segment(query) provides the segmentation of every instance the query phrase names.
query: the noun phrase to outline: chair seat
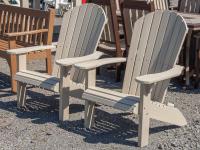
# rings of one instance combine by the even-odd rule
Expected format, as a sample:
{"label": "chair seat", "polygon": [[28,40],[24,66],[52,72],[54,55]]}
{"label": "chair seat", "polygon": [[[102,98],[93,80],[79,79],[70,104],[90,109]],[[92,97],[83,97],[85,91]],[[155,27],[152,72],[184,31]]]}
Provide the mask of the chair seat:
{"label": "chair seat", "polygon": [[23,70],[21,71],[17,73],[16,72],[15,80],[19,81],[20,82],[33,85],[56,92],[59,92],[59,79],[56,77],[42,73],[40,73],[33,71]]}
{"label": "chair seat", "polygon": [[91,101],[97,103],[105,105],[118,109],[125,111],[138,111],[138,109],[139,97],[132,96],[125,94],[117,92],[110,90],[97,87],[89,87],[83,94],[83,99]]}

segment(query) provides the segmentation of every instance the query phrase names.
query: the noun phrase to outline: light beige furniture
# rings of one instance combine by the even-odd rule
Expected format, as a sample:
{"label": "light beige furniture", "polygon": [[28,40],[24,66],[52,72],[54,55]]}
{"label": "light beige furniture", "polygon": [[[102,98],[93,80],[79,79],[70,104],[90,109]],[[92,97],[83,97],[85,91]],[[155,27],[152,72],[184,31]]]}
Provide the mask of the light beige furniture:
{"label": "light beige furniture", "polygon": [[173,12],[167,11],[155,11],[137,20],[134,27],[132,39],[127,60],[127,63],[123,85],[122,93],[113,91],[108,89],[100,88],[95,86],[95,81],[91,80],[91,75],[95,68],[107,64],[125,62],[127,58],[110,58],[80,63],[75,65],[76,68],[85,70],[87,74],[85,85],[86,89],[83,95],[83,99],[85,99],[85,127],[89,128],[94,125],[94,119],[95,105],[96,103],[109,106],[124,111],[129,111],[139,116],[139,146],[143,147],[148,144],[150,118],[180,126],[183,126],[187,124],[186,120],[180,111],[171,104],[165,102],[165,97],[170,79],[174,77],[178,76],[182,73],[183,67],[175,65],[176,63],[183,43],[188,29],[186,24],[182,17]]}
{"label": "light beige furniture", "polygon": [[19,69],[15,77],[18,83],[17,92],[17,99],[18,107],[24,106],[26,98],[26,88],[27,84],[29,84],[43,88],[49,90],[56,92],[60,92],[59,113],[59,120],[65,120],[69,119],[69,96],[80,97],[83,91],[84,87],[82,83],[84,82],[84,73],[71,67],[75,63],[98,59],[98,58],[102,56],[102,52],[95,52],[98,43],[102,32],[107,20],[104,12],[102,8],[97,5],[91,4],[87,4],[75,8],[69,11],[64,15],[59,38],[57,47],[52,75],[43,74],[41,73],[27,70],[26,63],[26,54],[30,52],[41,51],[47,49],[55,48],[55,46],[47,45],[25,48],[9,50],[8,54],[17,54],[18,66]]}

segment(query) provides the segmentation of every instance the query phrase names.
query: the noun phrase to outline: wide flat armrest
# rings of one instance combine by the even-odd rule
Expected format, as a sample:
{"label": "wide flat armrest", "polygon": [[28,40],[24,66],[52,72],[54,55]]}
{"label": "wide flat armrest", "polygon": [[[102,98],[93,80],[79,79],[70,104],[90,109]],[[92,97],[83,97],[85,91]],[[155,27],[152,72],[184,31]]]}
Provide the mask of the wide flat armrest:
{"label": "wide flat armrest", "polygon": [[7,51],[8,54],[14,54],[18,55],[25,54],[30,52],[39,51],[50,49],[54,49],[57,47],[53,45],[42,45],[40,46],[26,47],[22,48],[12,49]]}
{"label": "wide flat armrest", "polygon": [[9,37],[14,37],[26,35],[32,34],[36,34],[41,33],[48,32],[48,29],[42,29],[38,30],[33,30],[29,31],[19,32],[5,33],[4,36]]}
{"label": "wide flat armrest", "polygon": [[81,63],[75,64],[74,66],[79,69],[85,70],[89,70],[94,69],[101,66],[110,64],[119,63],[126,62],[126,58],[121,57],[119,58],[106,58],[97,60],[89,61]]}
{"label": "wide flat armrest", "polygon": [[100,57],[104,55],[104,53],[97,51],[92,54],[86,56],[78,57],[69,58],[61,59],[56,61],[56,64],[62,66],[69,66],[74,65],[74,64],[83,62],[93,60],[99,59]]}
{"label": "wide flat armrest", "polygon": [[142,84],[151,84],[156,83],[160,81],[162,81],[173,78],[173,77],[177,77],[177,76],[181,75],[184,68],[183,66],[175,65],[173,68],[163,72],[159,73],[145,75],[137,77],[136,76],[136,81]]}

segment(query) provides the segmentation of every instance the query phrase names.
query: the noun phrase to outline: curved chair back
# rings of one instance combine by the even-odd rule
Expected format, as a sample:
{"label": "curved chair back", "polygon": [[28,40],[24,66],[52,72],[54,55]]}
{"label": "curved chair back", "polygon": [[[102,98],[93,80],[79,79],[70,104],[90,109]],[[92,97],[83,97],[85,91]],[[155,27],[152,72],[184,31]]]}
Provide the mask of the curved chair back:
{"label": "curved chair back", "polygon": [[[157,73],[165,71],[172,68],[176,63],[183,43],[188,29],[186,24],[182,17],[178,15],[174,12],[157,10],[156,12],[150,13],[143,17],[137,20],[134,27],[133,34],[129,51],[129,55],[127,63],[126,70],[123,87],[123,92],[126,93],[139,96],[140,92],[140,88],[139,84],[135,80],[135,78],[141,75]],[[162,102],[168,86],[170,80],[167,80],[154,85],[152,93],[152,100],[158,101]]]}
{"label": "curved chair back", "polygon": [[[59,59],[74,57],[78,57],[87,55],[91,54],[96,50],[98,42],[99,42],[101,34],[105,25],[107,21],[105,14],[103,10],[100,6],[93,4],[86,4],[74,8],[74,9],[70,10],[64,14],[59,37],[57,49],[55,59],[55,61]],[[75,80],[73,81],[78,81],[82,79],[83,75],[83,74],[77,71],[76,72],[74,71],[71,75],[71,77]],[[53,75],[59,77],[59,68],[54,62]]]}

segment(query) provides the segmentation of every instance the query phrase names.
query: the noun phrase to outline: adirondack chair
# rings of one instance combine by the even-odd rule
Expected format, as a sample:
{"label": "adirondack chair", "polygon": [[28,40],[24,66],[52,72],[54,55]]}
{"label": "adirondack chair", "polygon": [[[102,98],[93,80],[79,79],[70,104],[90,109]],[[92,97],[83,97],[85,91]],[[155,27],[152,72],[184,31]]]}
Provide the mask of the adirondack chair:
{"label": "adirondack chair", "polygon": [[130,46],[131,39],[134,25],[137,20],[141,17],[151,12],[155,11],[154,4],[154,2],[153,1],[149,2],[145,1],[127,0],[123,0],[123,2],[121,2],[122,20],[124,29],[126,48],[128,50]]}
{"label": "adirondack chair", "polygon": [[[72,64],[89,60],[93,60],[97,59],[102,56],[102,52],[95,52],[99,39],[107,20],[104,12],[101,7],[93,4],[87,4],[75,8],[69,11],[64,15],[59,38],[56,52],[53,71],[52,75],[48,75],[32,71],[27,70],[26,65],[26,53],[35,51],[39,51],[52,48],[55,48],[55,46],[49,45],[37,46],[35,47],[16,49],[11,50],[7,53],[17,55],[19,69],[15,77],[18,83],[17,98],[18,107],[21,107],[25,105],[26,85],[29,84],[33,85],[49,90],[56,92],[60,92],[59,115],[59,120],[65,120],[69,119],[69,95],[71,96],[80,97],[82,93],[82,89],[85,87],[81,84],[84,80],[84,74],[77,70],[71,69]],[[71,80],[69,74],[69,70],[71,75]],[[68,93],[70,89],[71,93]]]}
{"label": "adirondack chair", "polygon": [[149,132],[149,125],[150,119],[154,119],[177,125],[182,126],[187,124],[186,120],[180,111],[171,104],[164,104],[166,92],[170,79],[181,74],[183,67],[175,65],[188,29],[186,24],[182,17],[178,15],[174,12],[158,10],[138,19],[135,24],[127,62],[125,76],[123,84],[122,93],[102,88],[96,87],[95,82],[90,76],[95,69],[95,68],[103,65],[122,62],[126,62],[126,58],[107,58],[94,61],[90,61],[76,64],[75,67],[79,69],[85,70],[87,75],[85,85],[86,89],[82,97],[85,101],[85,128],[91,128],[94,124],[94,119],[95,105],[96,103],[109,106],[124,111],[129,111],[139,115],[139,146],[143,147],[148,144]]}

